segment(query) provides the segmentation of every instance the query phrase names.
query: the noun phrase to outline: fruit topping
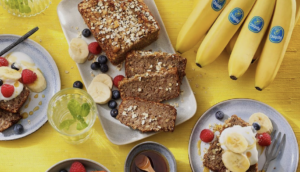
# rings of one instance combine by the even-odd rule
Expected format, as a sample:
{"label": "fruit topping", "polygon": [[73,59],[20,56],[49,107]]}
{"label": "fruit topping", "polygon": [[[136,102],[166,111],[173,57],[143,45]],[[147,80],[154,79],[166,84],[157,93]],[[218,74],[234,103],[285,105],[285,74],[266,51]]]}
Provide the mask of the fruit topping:
{"label": "fruit topping", "polygon": [[9,67],[0,67],[0,74],[1,78],[3,78],[11,80],[15,80],[15,81],[20,79],[21,77],[21,76],[20,72],[17,71],[12,69]]}
{"label": "fruit topping", "polygon": [[108,72],[109,69],[107,64],[101,64],[100,66],[100,70],[103,74],[104,73]]}
{"label": "fruit topping", "polygon": [[59,170],[59,172],[68,172],[68,171],[64,169],[60,169],[62,170]]}
{"label": "fruit topping", "polygon": [[92,82],[87,89],[88,94],[89,93],[96,103],[101,104],[106,104],[111,98],[112,93],[110,88],[105,84],[101,82]]}
{"label": "fruit topping", "polygon": [[23,133],[24,130],[23,125],[19,124],[16,124],[14,127],[14,132],[15,134],[19,134]]}
{"label": "fruit topping", "polygon": [[0,67],[5,66],[9,66],[9,62],[3,57],[0,57]]}
{"label": "fruit topping", "polygon": [[4,97],[8,98],[12,96],[14,92],[14,86],[12,85],[7,84],[3,84],[1,87],[1,92]]}
{"label": "fruit topping", "polygon": [[264,133],[266,132],[270,134],[272,132],[273,128],[273,126],[271,120],[270,121],[269,117],[262,113],[255,113],[251,115],[249,119],[249,123],[252,125],[255,122],[257,122],[260,126],[261,127],[260,130],[257,131],[257,133]]}
{"label": "fruit topping", "polygon": [[271,145],[271,136],[267,133],[263,133],[261,134],[257,134],[256,137],[258,140],[258,144],[261,146],[267,146]]}
{"label": "fruit topping", "polygon": [[93,78],[92,82],[101,82],[105,84],[106,85],[111,89],[113,85],[112,79],[109,75],[105,74],[99,74]]}
{"label": "fruit topping", "polygon": [[16,63],[12,63],[11,68],[17,71],[19,71],[20,67],[20,65],[19,67]]}
{"label": "fruit topping", "polygon": [[205,129],[201,131],[200,135],[200,139],[204,142],[208,143],[212,141],[214,138],[214,134],[211,130],[207,129]]}
{"label": "fruit topping", "polygon": [[91,64],[91,68],[92,70],[96,70],[100,69],[100,64],[97,62],[95,62]]}
{"label": "fruit topping", "polygon": [[110,100],[108,103],[109,108],[114,109],[117,107],[117,102],[114,100]]}
{"label": "fruit topping", "polygon": [[257,131],[260,130],[261,127],[259,123],[255,122],[252,124],[253,128]]}
{"label": "fruit topping", "polygon": [[70,172],[86,172],[85,168],[82,163],[81,163],[77,161],[76,161],[72,163],[70,170]]}
{"label": "fruit topping", "polygon": [[118,100],[120,97],[120,92],[117,90],[113,90],[112,93],[112,98],[116,100]]}
{"label": "fruit topping", "polygon": [[101,53],[101,48],[98,43],[99,42],[93,42],[89,44],[88,47],[89,52],[96,55]]}
{"label": "fruit topping", "polygon": [[3,80],[0,79],[0,86],[4,85],[3,84]]}
{"label": "fruit topping", "polygon": [[47,85],[47,82],[44,76],[40,70],[35,68],[32,68],[32,71],[36,74],[37,78],[33,83],[29,84],[27,84],[27,86],[30,90],[34,92],[39,93],[46,89]]}
{"label": "fruit topping", "polygon": [[225,146],[231,151],[235,153],[242,153],[247,150],[248,146],[248,143],[244,136],[242,134],[235,132],[228,134],[227,135],[225,142]]}
{"label": "fruit topping", "polygon": [[73,83],[73,87],[76,88],[82,89],[83,87],[83,85],[81,81],[76,81]]}
{"label": "fruit topping", "polygon": [[107,57],[104,55],[100,55],[97,60],[100,64],[106,64],[107,62]]}
{"label": "fruit topping", "polygon": [[216,118],[220,120],[222,120],[224,117],[224,113],[221,111],[217,111],[215,114]]}
{"label": "fruit topping", "polygon": [[30,84],[34,82],[37,78],[37,77],[36,73],[28,69],[24,69],[22,72],[22,75],[21,82],[25,84]]}
{"label": "fruit topping", "polygon": [[246,155],[242,154],[238,154],[230,151],[225,151],[222,156],[222,160],[225,166],[229,171],[240,172],[244,172],[248,170],[250,166],[250,162]]}
{"label": "fruit topping", "polygon": [[91,31],[90,30],[86,28],[86,30],[85,28],[82,32],[82,35],[85,37],[89,37],[91,35]]}
{"label": "fruit topping", "polygon": [[116,109],[112,109],[110,112],[111,116],[115,118],[116,118],[118,114],[118,110]]}
{"label": "fruit topping", "polygon": [[118,75],[114,78],[113,83],[115,87],[116,85],[117,89],[119,85],[119,82],[123,80],[124,76],[122,75]]}
{"label": "fruit topping", "polygon": [[83,39],[79,38],[73,38],[70,43],[69,52],[71,58],[77,63],[84,63],[86,61],[89,54],[88,46],[86,42]]}

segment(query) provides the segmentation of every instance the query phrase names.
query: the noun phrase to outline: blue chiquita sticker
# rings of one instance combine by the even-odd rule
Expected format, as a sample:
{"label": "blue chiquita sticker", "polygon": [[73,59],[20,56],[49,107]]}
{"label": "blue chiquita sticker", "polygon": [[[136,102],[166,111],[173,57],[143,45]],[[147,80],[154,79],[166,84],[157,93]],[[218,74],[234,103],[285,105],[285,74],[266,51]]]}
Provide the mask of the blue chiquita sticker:
{"label": "blue chiquita sticker", "polygon": [[279,43],[283,40],[284,36],[284,29],[280,26],[274,26],[271,30],[269,36],[269,40],[274,43]]}
{"label": "blue chiquita sticker", "polygon": [[223,8],[226,3],[226,0],[212,0],[212,2],[211,6],[214,11],[219,11]]}
{"label": "blue chiquita sticker", "polygon": [[242,9],[238,8],[234,8],[230,13],[228,17],[229,20],[232,24],[237,25],[241,22],[244,16],[244,13]]}
{"label": "blue chiquita sticker", "polygon": [[264,25],[264,21],[261,17],[257,16],[256,16],[252,18],[248,26],[249,30],[255,33],[258,33],[263,29]]}

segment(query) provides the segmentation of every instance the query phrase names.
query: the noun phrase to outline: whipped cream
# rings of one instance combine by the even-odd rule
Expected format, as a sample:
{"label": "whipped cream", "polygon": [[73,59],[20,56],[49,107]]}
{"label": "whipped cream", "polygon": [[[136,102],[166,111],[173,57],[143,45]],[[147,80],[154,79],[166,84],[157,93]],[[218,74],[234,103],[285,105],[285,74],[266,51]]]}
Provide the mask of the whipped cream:
{"label": "whipped cream", "polygon": [[14,65],[20,69],[19,71],[21,71],[25,69],[36,68],[38,68],[35,65],[34,61],[26,54],[21,52],[13,52],[7,56],[7,59],[10,65],[13,65],[11,64],[15,63]]}

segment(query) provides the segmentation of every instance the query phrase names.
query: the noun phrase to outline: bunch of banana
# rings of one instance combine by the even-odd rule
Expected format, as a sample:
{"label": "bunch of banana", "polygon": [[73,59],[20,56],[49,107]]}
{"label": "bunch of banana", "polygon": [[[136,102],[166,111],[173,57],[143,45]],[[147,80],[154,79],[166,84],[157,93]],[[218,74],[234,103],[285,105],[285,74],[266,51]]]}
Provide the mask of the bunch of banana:
{"label": "bunch of banana", "polygon": [[237,31],[249,13],[256,1],[256,0],[232,0],[226,7],[217,19],[207,34],[199,48],[197,54],[196,60],[196,64],[200,67],[206,66],[215,60],[223,51],[230,40],[234,35]]}
{"label": "bunch of banana", "polygon": [[176,51],[183,53],[187,51],[197,44],[206,33],[217,18],[226,5],[228,4],[230,0],[199,0],[199,1],[187,20],[186,22],[181,29],[178,36],[176,46]]}

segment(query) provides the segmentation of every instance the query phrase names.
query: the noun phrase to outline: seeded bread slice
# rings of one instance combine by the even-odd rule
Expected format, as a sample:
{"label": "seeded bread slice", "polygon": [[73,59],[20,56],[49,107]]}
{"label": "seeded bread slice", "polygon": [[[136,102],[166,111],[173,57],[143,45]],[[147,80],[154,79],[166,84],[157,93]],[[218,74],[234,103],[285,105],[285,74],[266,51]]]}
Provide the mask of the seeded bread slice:
{"label": "seeded bread slice", "polygon": [[130,127],[134,129],[140,130],[141,132],[162,131],[173,131],[175,126],[175,122],[177,114],[177,110],[172,106],[160,103],[148,101],[137,98],[127,98],[122,100],[122,102],[119,107],[119,113],[117,117],[118,120],[125,125]]}
{"label": "seeded bread slice", "polygon": [[160,102],[178,97],[180,92],[180,88],[179,79],[177,71],[177,68],[171,68],[167,70],[162,69],[162,70],[158,72],[151,72],[140,75],[136,75],[131,78],[124,78],[119,84],[119,88],[122,100],[123,99],[130,97],[140,98],[149,101]]}
{"label": "seeded bread slice", "polygon": [[18,113],[13,113],[0,109],[0,132],[1,132],[7,129],[12,126],[12,125],[16,123],[22,118],[20,114]]}
{"label": "seeded bread slice", "polygon": [[[207,152],[204,156],[203,161],[203,165],[213,171],[218,172],[227,172],[229,171],[225,166],[222,160],[222,157],[223,151],[219,142],[217,138],[215,141],[211,143],[209,148]],[[235,125],[239,125],[243,127],[249,126],[249,124],[237,116],[236,115],[232,115],[228,120],[226,120],[223,126],[219,128],[219,132],[221,133],[224,129],[231,127],[232,127]],[[246,172],[258,172],[258,165],[256,164],[251,166],[250,167]]]}
{"label": "seeded bread slice", "polygon": [[125,67],[125,72],[127,77],[131,77],[137,74],[143,74],[147,72],[155,72],[159,70],[163,67],[168,69],[174,67],[178,69],[179,78],[181,82],[182,79],[185,75],[185,71],[187,60],[186,58],[180,56],[180,55],[162,52],[140,51],[131,51],[131,52],[127,54],[126,58]]}
{"label": "seeded bread slice", "polygon": [[8,101],[3,101],[5,100],[0,101],[0,109],[2,109],[8,111],[12,113],[16,113],[19,112],[19,111],[24,103],[25,103],[30,93],[29,89],[26,87],[24,87],[22,93],[21,91],[20,95],[13,99]]}

